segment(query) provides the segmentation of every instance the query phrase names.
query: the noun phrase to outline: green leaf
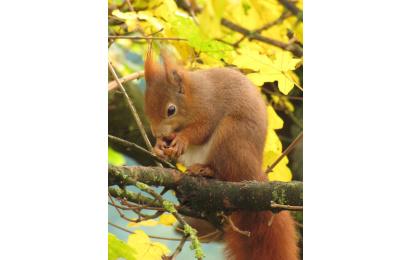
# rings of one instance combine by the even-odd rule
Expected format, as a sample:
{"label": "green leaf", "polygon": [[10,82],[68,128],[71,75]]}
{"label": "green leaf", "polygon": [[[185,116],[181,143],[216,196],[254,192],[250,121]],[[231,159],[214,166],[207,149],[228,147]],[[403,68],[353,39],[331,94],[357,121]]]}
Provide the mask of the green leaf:
{"label": "green leaf", "polygon": [[115,235],[109,233],[108,236],[108,260],[115,260],[119,258],[124,258],[128,260],[136,260],[138,259],[134,256],[137,254],[137,251],[127,244],[122,241],[118,239],[117,239]]}
{"label": "green leaf", "polygon": [[109,163],[117,166],[125,164],[125,159],[122,154],[117,152],[110,147],[108,147],[108,161]]}
{"label": "green leaf", "polygon": [[233,47],[221,42],[207,38],[203,37],[199,27],[195,23],[192,19],[177,12],[172,18],[171,23],[172,26],[171,31],[175,34],[179,36],[177,37],[189,39],[188,44],[193,47],[197,50],[206,53],[211,57],[218,59],[222,59],[229,55],[229,52],[233,50]]}

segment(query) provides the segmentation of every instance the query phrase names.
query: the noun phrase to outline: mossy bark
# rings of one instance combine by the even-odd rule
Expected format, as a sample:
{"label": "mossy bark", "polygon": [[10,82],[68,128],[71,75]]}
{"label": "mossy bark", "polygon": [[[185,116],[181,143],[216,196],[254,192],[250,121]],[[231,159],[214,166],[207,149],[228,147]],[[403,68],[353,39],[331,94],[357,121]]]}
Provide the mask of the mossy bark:
{"label": "mossy bark", "polygon": [[223,212],[244,211],[264,211],[269,210],[277,212],[284,209],[271,208],[271,201],[282,205],[299,206],[303,206],[303,183],[298,181],[290,182],[281,182],[277,181],[264,183],[253,181],[240,182],[236,183],[232,182],[225,182],[214,179],[199,177],[190,177],[176,170],[159,168],[160,167],[126,166],[109,166],[109,185],[118,185],[121,187],[131,185],[137,181],[153,186],[162,186],[174,190],[181,205],[188,207],[191,210],[206,214],[223,211]]}

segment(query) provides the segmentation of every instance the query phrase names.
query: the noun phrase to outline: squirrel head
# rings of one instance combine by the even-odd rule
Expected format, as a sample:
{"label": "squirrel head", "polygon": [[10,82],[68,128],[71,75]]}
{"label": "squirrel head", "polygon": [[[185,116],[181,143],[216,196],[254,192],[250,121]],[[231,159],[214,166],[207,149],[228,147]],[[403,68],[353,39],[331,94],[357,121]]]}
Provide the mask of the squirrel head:
{"label": "squirrel head", "polygon": [[158,61],[154,60],[150,48],[147,54],[144,66],[146,85],[144,111],[149,121],[153,135],[157,138],[167,137],[182,129],[187,120],[187,97],[190,93],[187,93],[187,73],[183,68],[176,65],[171,59],[164,48],[161,53],[164,66],[161,66]]}

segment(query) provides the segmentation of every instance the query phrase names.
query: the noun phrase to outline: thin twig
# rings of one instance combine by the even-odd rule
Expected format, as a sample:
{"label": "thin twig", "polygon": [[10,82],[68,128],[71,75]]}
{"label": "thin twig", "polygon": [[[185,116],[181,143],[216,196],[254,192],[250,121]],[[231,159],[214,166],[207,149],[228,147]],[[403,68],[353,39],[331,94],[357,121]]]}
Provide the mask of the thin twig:
{"label": "thin twig", "polygon": [[175,169],[177,169],[177,167],[176,167],[170,163],[156,156],[156,154],[152,152],[150,152],[138,145],[125,140],[111,135],[107,135],[110,140],[120,144],[127,147],[131,148],[135,150],[143,153],[147,155],[153,159],[161,163],[162,163],[170,168]]}
{"label": "thin twig", "polygon": [[136,40],[140,39],[155,40],[168,40],[187,41],[189,40],[184,38],[170,37],[155,37],[137,36],[123,36],[119,35],[121,36],[108,36],[108,39],[120,39],[118,38],[125,39],[134,39]]}
{"label": "thin twig", "polygon": [[108,204],[117,208],[124,210],[131,210],[135,212],[137,214],[142,216],[144,218],[140,219],[131,221],[137,223],[151,219],[154,219],[158,217],[163,214],[166,210],[167,209],[161,208],[154,208],[148,207],[143,209],[156,210],[158,211],[154,214],[153,215],[141,214],[137,212],[134,211],[138,210],[138,211],[142,210],[142,206],[137,206],[127,207],[121,206],[108,202]]}
{"label": "thin twig", "polygon": [[108,220],[108,224],[113,226],[119,229],[129,233],[131,234],[135,233],[131,231],[121,227],[109,221]]}
{"label": "thin twig", "polygon": [[163,27],[157,31],[147,35],[145,36],[148,37],[154,35],[164,30],[164,27]]}
{"label": "thin twig", "polygon": [[273,213],[271,218],[268,223],[268,226],[272,226],[270,225],[272,224],[274,219],[276,215],[276,214]]}
{"label": "thin twig", "polygon": [[158,210],[157,212],[151,215],[140,213],[143,218],[146,219],[152,219],[156,218],[160,216],[165,212],[161,211]]}
{"label": "thin twig", "polygon": [[[137,210],[142,208],[142,206],[138,206],[138,205],[130,207],[131,206],[126,207],[122,206],[109,202],[108,203],[108,204],[117,208],[124,210]],[[147,207],[143,209],[152,210],[156,210],[161,212],[165,212],[166,210],[165,208],[151,207]]]}
{"label": "thin twig", "polygon": [[[149,151],[152,152],[153,149],[149,140],[144,129],[144,127],[137,113],[135,108],[132,103],[132,102],[124,88],[118,78],[110,62],[108,60],[108,67],[112,75],[117,83],[120,87],[127,100],[132,113],[134,118],[136,121],[139,129],[144,139]],[[156,163],[157,165],[161,167],[163,166],[157,162]]]}
{"label": "thin twig", "polygon": [[220,230],[216,230],[216,231],[210,233],[206,235],[199,237],[198,238],[201,242],[205,239],[209,237],[213,237],[209,240],[203,243],[208,243],[217,239],[222,233]]}
{"label": "thin twig", "polygon": [[[118,207],[115,207],[117,210],[121,218],[125,219],[126,220],[131,222],[135,222],[135,221],[127,217],[121,212],[120,211]],[[108,194],[113,204],[115,205],[114,201],[110,193],[108,191]]]}
{"label": "thin twig", "polygon": [[[142,34],[142,35],[146,36],[145,33],[140,24],[139,19],[137,16],[136,19],[138,29]],[[131,12],[135,12],[131,3],[130,0],[125,0],[126,4],[127,2],[128,7]]]}
{"label": "thin twig", "polygon": [[108,50],[114,42],[113,38],[112,40],[111,38],[110,41],[108,45]]}
{"label": "thin twig", "polygon": [[303,206],[296,206],[284,205],[278,204],[273,201],[271,201],[271,206],[272,208],[276,208],[288,210],[293,211],[303,211]]}
{"label": "thin twig", "polygon": [[[148,210],[151,210],[164,211],[162,212],[168,211],[164,208],[155,206],[156,207],[150,207],[144,208]],[[184,207],[182,206],[181,205],[172,203],[174,208],[177,210],[179,210]],[[110,189],[116,191],[114,192],[112,193],[119,193],[117,192],[122,189],[117,188],[109,187],[109,192],[110,190]],[[133,202],[136,203],[136,207],[139,203],[139,205],[143,205],[144,204],[137,202]],[[109,202],[107,203],[111,205],[111,203]],[[144,197],[143,195],[142,197]],[[160,203],[159,201],[158,203]]]}
{"label": "thin twig", "polygon": [[[109,191],[108,193],[109,197],[112,203],[115,205],[114,199],[112,197]],[[120,210],[116,207],[117,210],[120,215],[121,215],[121,214]]]}
{"label": "thin twig", "polygon": [[237,228],[234,224],[231,219],[231,216],[229,216],[227,217],[223,215],[224,218],[227,219],[227,220],[229,224],[232,228],[235,231],[248,237],[250,237],[251,233],[248,231],[243,231]]}
{"label": "thin twig", "polygon": [[130,11],[133,12],[134,12],[133,6],[132,5],[130,1],[129,0],[125,0],[126,4],[127,4]]}
{"label": "thin twig", "polygon": [[300,141],[303,136],[303,130],[300,134],[292,143],[279,157],[265,172],[266,173],[272,172],[273,168],[291,151],[296,144]]}
{"label": "thin twig", "polygon": [[195,13],[189,0],[183,0],[185,4],[185,6],[188,10],[195,23],[199,26],[200,25],[198,21],[197,20]]}
{"label": "thin twig", "polygon": [[240,53],[235,49],[239,48],[239,45],[238,45],[242,40],[246,38],[244,35],[242,38],[235,43],[232,43],[234,44],[225,41],[221,39],[216,39],[216,40],[225,44],[233,47],[235,51],[239,56]]}
{"label": "thin twig", "polygon": [[[148,237],[153,238],[167,240],[175,241],[179,241],[182,239],[176,238],[172,238],[162,237],[150,235],[148,235]],[[108,222],[108,224],[113,226],[119,229],[129,233],[132,234],[134,234],[134,232],[121,227],[111,222]]]}
{"label": "thin twig", "polygon": [[301,227],[299,228],[303,228],[303,225],[298,222],[295,221],[295,225]]}
{"label": "thin twig", "polygon": [[290,99],[296,100],[303,101],[303,97],[296,97],[283,95],[276,92],[274,92],[270,90],[263,86],[262,87],[261,86],[262,90],[262,91],[267,93],[271,95],[273,95],[285,98]]}
{"label": "thin twig", "polygon": [[178,255],[181,251],[185,243],[189,236],[187,235],[183,235],[183,236],[180,243],[170,258],[171,260],[175,260]]}
{"label": "thin twig", "polygon": [[[167,201],[163,198],[163,197],[152,189],[147,186],[143,189],[143,190],[155,198],[159,201],[161,205],[165,205],[165,202],[171,203]],[[184,237],[185,235],[185,231],[187,227],[188,227],[193,230],[195,230],[187,224],[187,223],[182,217],[176,210],[174,207],[174,209],[169,211],[178,221],[184,228]],[[191,240],[198,239],[193,233],[189,234]],[[138,186],[138,183],[140,182],[135,181],[135,185]],[[199,258],[197,259],[201,259],[203,258]],[[197,232],[195,231],[194,231],[195,233]]]}
{"label": "thin twig", "polygon": [[289,44],[293,44],[293,43],[297,42],[298,39],[295,34],[289,41]]}
{"label": "thin twig", "polygon": [[[138,209],[145,209],[161,211],[166,211],[164,208],[160,207],[151,207],[154,203],[158,201],[159,200],[155,198],[148,202],[149,203],[144,204],[141,202],[137,203],[139,204],[138,206],[132,203],[128,202],[128,200],[126,199],[120,200],[120,203],[123,205],[130,207],[134,207],[136,206],[140,208]],[[175,209],[177,209],[177,210],[183,206],[174,204]],[[139,192],[138,196],[139,198],[144,196],[142,196]],[[161,196],[163,195],[162,193]]]}
{"label": "thin twig", "polygon": [[[144,76],[144,71],[138,71],[140,72],[136,72],[121,78],[121,79],[118,80],[123,84],[126,83],[135,79],[138,79]],[[108,83],[108,92],[110,92],[115,89],[119,86],[117,82],[115,80]]]}

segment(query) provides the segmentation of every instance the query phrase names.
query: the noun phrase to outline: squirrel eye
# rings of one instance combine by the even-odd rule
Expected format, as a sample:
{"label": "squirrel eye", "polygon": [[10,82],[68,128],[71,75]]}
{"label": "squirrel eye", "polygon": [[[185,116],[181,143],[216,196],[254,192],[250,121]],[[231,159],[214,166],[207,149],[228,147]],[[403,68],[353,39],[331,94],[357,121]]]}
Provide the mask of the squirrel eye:
{"label": "squirrel eye", "polygon": [[171,105],[168,109],[168,117],[171,116],[175,113],[176,109],[174,105]]}

